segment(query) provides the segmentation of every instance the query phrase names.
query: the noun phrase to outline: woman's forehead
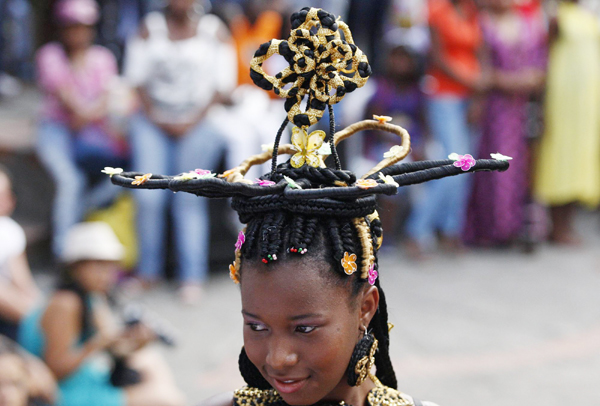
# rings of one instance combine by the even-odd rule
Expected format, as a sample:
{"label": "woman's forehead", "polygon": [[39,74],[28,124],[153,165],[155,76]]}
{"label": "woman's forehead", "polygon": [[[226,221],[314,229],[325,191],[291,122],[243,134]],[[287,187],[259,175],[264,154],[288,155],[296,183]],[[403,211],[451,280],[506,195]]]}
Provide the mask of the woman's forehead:
{"label": "woman's forehead", "polygon": [[296,261],[284,261],[267,265],[258,262],[244,265],[241,287],[243,311],[255,314],[255,312],[270,313],[274,312],[285,313],[290,316],[294,314],[327,313],[333,310],[340,311],[342,306],[348,308],[349,291],[346,287],[333,283],[329,273],[333,272],[330,265],[324,260],[307,258]]}

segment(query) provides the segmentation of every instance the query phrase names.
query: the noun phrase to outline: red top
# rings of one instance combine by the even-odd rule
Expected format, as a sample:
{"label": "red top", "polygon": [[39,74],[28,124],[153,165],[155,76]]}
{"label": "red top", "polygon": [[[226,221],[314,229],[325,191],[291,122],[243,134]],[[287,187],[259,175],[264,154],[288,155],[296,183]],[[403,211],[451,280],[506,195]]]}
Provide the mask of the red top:
{"label": "red top", "polygon": [[[451,68],[462,76],[475,78],[480,73],[480,66],[476,53],[482,42],[482,36],[479,25],[476,6],[471,2],[463,2],[461,14],[449,0],[429,0],[429,14],[428,18],[430,27],[437,32],[441,47],[442,57]],[[434,94],[449,94],[465,96],[471,93],[470,89],[451,78],[436,67],[430,67],[428,74],[433,77],[429,91]]]}

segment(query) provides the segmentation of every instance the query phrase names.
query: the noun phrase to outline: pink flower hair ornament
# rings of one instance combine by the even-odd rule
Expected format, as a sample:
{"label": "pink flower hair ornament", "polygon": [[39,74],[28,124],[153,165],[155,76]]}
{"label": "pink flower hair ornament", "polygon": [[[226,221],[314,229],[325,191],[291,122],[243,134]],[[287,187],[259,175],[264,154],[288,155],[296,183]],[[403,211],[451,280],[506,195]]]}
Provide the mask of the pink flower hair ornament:
{"label": "pink flower hair ornament", "polygon": [[238,235],[237,241],[236,241],[235,245],[236,251],[241,250],[243,243],[244,245],[245,239],[245,235],[243,231],[240,231]]}
{"label": "pink flower hair ornament", "polygon": [[368,272],[368,281],[370,285],[374,285],[378,276],[378,273],[376,269],[375,271],[375,266],[376,265],[372,264],[371,265]]}
{"label": "pink flower hair ornament", "polygon": [[271,181],[269,180],[265,180],[256,178],[256,182],[254,182],[260,186],[267,187],[276,185],[276,182]]}
{"label": "pink flower hair ornament", "polygon": [[466,155],[459,155],[457,160],[453,163],[454,166],[460,168],[464,171],[468,171],[469,170],[476,165],[476,161],[473,157],[473,156],[469,154],[464,154]]}

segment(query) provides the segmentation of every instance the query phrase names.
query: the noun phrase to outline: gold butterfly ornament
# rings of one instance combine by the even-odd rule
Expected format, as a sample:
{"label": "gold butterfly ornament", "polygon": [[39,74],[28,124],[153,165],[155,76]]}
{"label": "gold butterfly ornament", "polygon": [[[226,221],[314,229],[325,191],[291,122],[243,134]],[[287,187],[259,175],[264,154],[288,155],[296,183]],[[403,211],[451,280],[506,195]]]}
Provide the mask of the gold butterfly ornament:
{"label": "gold butterfly ornament", "polygon": [[297,153],[293,155],[290,162],[294,168],[300,168],[306,164],[313,167],[321,167],[322,159],[319,155],[319,150],[323,144],[326,134],[324,131],[319,130],[311,132],[309,136],[305,130],[296,126],[292,130],[292,136],[291,138],[292,144]]}

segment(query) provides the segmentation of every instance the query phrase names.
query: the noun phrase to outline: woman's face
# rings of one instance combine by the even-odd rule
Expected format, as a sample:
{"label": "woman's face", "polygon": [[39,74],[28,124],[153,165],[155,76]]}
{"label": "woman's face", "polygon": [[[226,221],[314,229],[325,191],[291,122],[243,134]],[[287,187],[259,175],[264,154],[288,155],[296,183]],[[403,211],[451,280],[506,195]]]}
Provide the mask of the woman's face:
{"label": "woman's face", "polygon": [[168,3],[168,10],[175,15],[183,15],[188,13],[193,10],[194,5],[196,1],[194,0],[170,0]]}
{"label": "woman's face", "polygon": [[514,5],[514,0],[488,0],[488,7],[493,10],[499,12],[503,12],[511,9]]}
{"label": "woman's face", "polygon": [[0,354],[0,406],[26,406],[28,403],[28,396],[27,373],[21,358],[13,354]]}
{"label": "woman's face", "polygon": [[297,259],[273,263],[267,266],[260,262],[244,263],[241,287],[242,311],[244,322],[244,345],[248,357],[266,379],[279,393],[287,404],[294,405],[311,405],[321,400],[346,399],[353,389],[346,382],[346,372],[354,347],[362,335],[361,326],[367,326],[377,308],[379,297],[376,287],[360,292],[353,301],[350,296],[350,288],[346,286],[337,286],[328,278],[321,275],[331,272],[329,264],[321,259],[303,257]]}
{"label": "woman's face", "polygon": [[67,50],[79,50],[86,49],[92,45],[95,34],[94,28],[95,27],[81,24],[77,24],[73,25],[69,25],[62,28],[61,33],[61,41]]}
{"label": "woman's face", "polygon": [[110,261],[88,260],[79,262],[73,265],[72,274],[75,280],[88,292],[101,293],[108,293],[114,286],[117,280],[118,270],[118,265],[116,262]]}

